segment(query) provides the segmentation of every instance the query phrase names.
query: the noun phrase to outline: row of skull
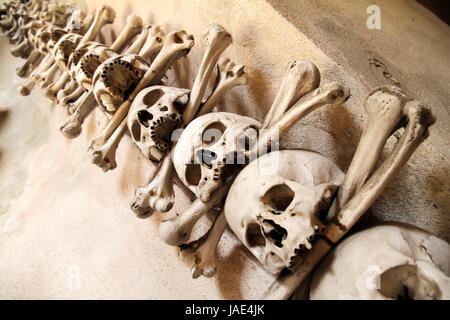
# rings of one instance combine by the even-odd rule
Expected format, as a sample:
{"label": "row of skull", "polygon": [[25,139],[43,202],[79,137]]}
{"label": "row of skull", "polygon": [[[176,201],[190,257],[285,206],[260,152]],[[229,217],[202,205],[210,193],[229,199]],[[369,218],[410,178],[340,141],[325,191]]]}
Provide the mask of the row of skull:
{"label": "row of skull", "polygon": [[[316,66],[309,61],[297,60],[289,64],[277,95],[263,123],[252,118],[225,112],[211,112],[221,97],[233,87],[248,82],[244,67],[220,56],[231,43],[231,35],[218,24],[209,25],[202,36],[204,55],[191,89],[168,86],[162,78],[175,61],[188,54],[194,43],[193,36],[180,29],[166,34],[160,27],[142,24],[142,20],[134,15],[129,16],[126,27],[110,47],[93,40],[103,26],[114,22],[115,12],[111,7],[103,6],[83,19],[79,30],[71,29],[70,14],[56,24],[55,13],[65,12],[63,8],[49,10],[46,0],[31,0],[27,2],[12,1],[3,9],[5,13],[14,12],[13,19],[4,18],[0,24],[13,43],[20,43],[13,51],[28,61],[17,71],[20,76],[30,78],[29,83],[20,88],[20,93],[29,94],[35,83],[47,88],[47,95],[66,108],[68,116],[60,128],[66,137],[75,138],[80,134],[84,119],[98,106],[110,120],[104,129],[91,143],[88,151],[91,161],[106,171],[116,168],[115,151],[126,130],[145,157],[156,165],[146,185],[138,188],[131,207],[138,217],[149,217],[154,211],[169,212],[174,203],[173,176],[174,171],[183,183],[197,198],[185,212],[170,215],[160,225],[160,239],[171,245],[179,246],[181,255],[192,267],[193,276],[211,276],[216,272],[215,255],[217,244],[227,225],[267,270],[276,275],[286,268],[292,271],[305,262],[319,239],[327,239],[326,234],[332,210],[338,214],[352,198],[359,195],[362,187],[374,173],[380,150],[374,150],[365,169],[350,167],[347,176],[330,160],[312,151],[289,150],[277,151],[278,138],[304,116],[323,105],[339,105],[349,98],[349,88],[336,82],[320,86],[320,74]],[[394,128],[406,117],[411,124],[419,118],[422,130],[408,147],[413,151],[426,136],[426,128],[435,121],[427,109],[417,104],[407,106],[412,101],[397,87],[383,87],[370,94],[366,102],[366,110],[382,120],[384,113],[390,118],[383,135],[365,132],[352,164],[360,161],[358,150],[378,141],[382,147]],[[222,207],[210,230],[197,239],[191,239],[190,234],[197,220],[213,207]],[[211,94],[205,98],[206,88],[216,66],[217,73],[216,83]],[[59,73],[63,74],[59,79],[54,76]]]}

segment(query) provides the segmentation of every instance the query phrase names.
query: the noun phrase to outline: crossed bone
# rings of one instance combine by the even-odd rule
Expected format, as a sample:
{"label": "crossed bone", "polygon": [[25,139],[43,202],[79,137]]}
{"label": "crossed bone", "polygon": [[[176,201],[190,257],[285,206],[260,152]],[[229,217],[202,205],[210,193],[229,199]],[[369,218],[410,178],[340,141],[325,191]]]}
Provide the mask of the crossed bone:
{"label": "crossed bone", "polygon": [[[72,22],[64,7],[52,6],[46,0],[32,0],[26,3],[14,0],[0,8],[0,27],[16,46],[11,51],[12,55],[28,59],[17,71],[18,75],[31,80],[18,90],[25,96],[38,84],[47,90],[47,96],[67,106],[69,117],[60,128],[70,139],[80,134],[83,121],[98,104],[111,119],[99,135],[90,143],[89,154],[92,161],[106,171],[116,168],[115,151],[127,128],[127,117],[134,98],[146,87],[159,84],[168,68],[178,59],[188,54],[193,44],[193,37],[182,30],[175,30],[166,35],[160,29],[149,26],[142,28],[142,21],[137,16],[130,16],[125,29],[110,48],[112,57],[94,57],[101,62],[91,76],[84,76],[81,86],[78,77],[83,64],[94,55],[100,44],[92,42],[103,26],[113,22],[115,14],[111,7],[103,6],[83,19],[81,30],[71,29]],[[327,225],[323,235],[310,245],[297,269],[278,278],[265,294],[265,298],[288,298],[320,260],[344,235],[379,196],[428,134],[428,128],[436,121],[430,111],[419,102],[408,97],[400,88],[390,86],[377,89],[370,94],[366,102],[369,120],[342,185],[329,211]],[[268,150],[275,136],[279,137],[301,119],[320,106],[342,104],[349,96],[349,90],[341,84],[331,83],[319,87],[320,75],[316,67],[309,61],[295,61],[289,65],[277,95],[263,123],[259,126],[261,134],[257,142],[248,152],[252,155],[260,155]],[[162,240],[171,245],[179,246],[181,257],[191,265],[193,277],[214,275],[216,271],[215,262],[216,247],[227,225],[223,211],[219,214],[208,232],[194,242],[189,242],[189,236],[198,219],[210,209],[221,204],[234,179],[229,179],[210,191],[206,196],[196,199],[186,211],[162,222],[159,231]],[[221,26],[213,25],[206,30],[204,39],[205,53],[183,114],[184,126],[188,135],[190,123],[211,112],[220,97],[233,87],[248,82],[242,65],[238,67],[228,59],[218,59],[231,42],[231,37]],[[174,201],[172,181],[175,150],[191,147],[175,143],[170,150],[162,155],[146,186],[138,188],[132,207],[138,217],[148,217],[153,211],[168,212]],[[111,99],[115,95],[100,77],[117,64],[128,66],[128,59],[140,60],[144,66],[145,73],[136,75],[137,83],[130,87],[129,94],[111,104],[104,97]],[[400,127],[406,127],[395,148],[382,164],[376,167],[384,145],[391,134]],[[211,95],[203,102],[208,81],[216,63],[218,67],[218,77]],[[122,56],[118,54],[138,34],[140,35]],[[62,75],[56,81],[52,81],[59,71]]]}

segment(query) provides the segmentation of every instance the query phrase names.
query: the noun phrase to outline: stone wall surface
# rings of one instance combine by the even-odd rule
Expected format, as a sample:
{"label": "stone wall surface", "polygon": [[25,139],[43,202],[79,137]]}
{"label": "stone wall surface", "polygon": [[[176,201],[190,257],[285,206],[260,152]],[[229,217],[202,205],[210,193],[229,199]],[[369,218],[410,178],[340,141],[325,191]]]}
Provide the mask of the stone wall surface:
{"label": "stone wall surface", "polygon": [[[379,221],[395,221],[411,223],[450,241],[449,137],[450,73],[450,28],[414,1],[375,1],[381,8],[382,30],[368,30],[366,25],[368,1],[271,1],[132,0],[90,0],[85,3],[89,11],[106,2],[117,11],[116,23],[103,31],[102,38],[109,44],[124,25],[128,13],[139,14],[145,22],[161,25],[166,30],[182,28],[195,36],[196,44],[189,55],[173,67],[173,74],[177,74],[174,84],[190,88],[203,55],[199,37],[209,23],[219,23],[233,35],[233,43],[223,54],[238,63],[245,64],[249,79],[248,86],[235,88],[219,103],[218,110],[238,113],[262,120],[271,104],[288,63],[294,59],[307,59],[315,63],[321,71],[323,83],[339,80],[350,88],[352,96],[345,104],[335,107],[324,107],[307,116],[282,138],[282,147],[313,149],[334,160],[345,171],[349,165],[367,119],[363,104],[368,93],[377,86],[397,81],[404,90],[421,100],[433,110],[437,118],[427,141],[422,144],[396,179],[364,217],[360,227]],[[127,136],[121,143],[117,153],[118,169],[105,174],[89,162],[86,151],[90,140],[98,133],[105,119],[99,111],[89,118],[80,137],[74,140],[63,138],[58,129],[65,112],[54,105],[36,88],[29,97],[20,97],[16,91],[21,82],[13,70],[23,62],[10,56],[8,40],[1,36],[0,68],[0,298],[103,298],[224,299],[257,298],[274,279],[263,269],[228,231],[219,244],[218,274],[213,278],[191,279],[189,268],[178,259],[176,250],[159,241],[157,230],[161,215],[143,221],[135,218],[129,207],[135,188],[144,183],[152,168]],[[192,198],[184,189],[176,187],[177,202],[173,210],[183,210]],[[391,137],[385,150],[390,151],[397,140]],[[201,222],[207,227],[209,219]]]}

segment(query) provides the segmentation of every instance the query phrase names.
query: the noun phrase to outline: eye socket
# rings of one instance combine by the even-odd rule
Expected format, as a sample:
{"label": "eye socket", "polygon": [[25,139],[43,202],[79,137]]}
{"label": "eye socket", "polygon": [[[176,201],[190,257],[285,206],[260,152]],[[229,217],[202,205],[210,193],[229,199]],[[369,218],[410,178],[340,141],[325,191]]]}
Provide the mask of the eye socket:
{"label": "eye socket", "polygon": [[155,89],[157,90],[152,90],[145,95],[143,99],[143,103],[147,106],[151,106],[155,104],[160,98],[164,93],[161,89]]}
{"label": "eye socket", "polygon": [[141,127],[138,121],[134,121],[131,128],[131,134],[135,142],[136,141],[140,141]]}
{"label": "eye socket", "polygon": [[146,110],[141,110],[137,112],[138,119],[140,124],[147,128],[149,127],[149,120],[150,122],[153,118],[153,115]]}
{"label": "eye socket", "polygon": [[[393,299],[404,300],[417,299],[417,296],[420,295],[420,283],[421,281],[418,275],[417,266],[408,264],[400,265],[389,269],[382,273],[380,277],[380,288],[377,290],[383,295]],[[442,294],[438,286],[431,282],[429,284],[430,289],[433,288],[428,294],[437,298],[441,296]]]}
{"label": "eye socket", "polygon": [[276,211],[285,211],[288,207],[294,198],[295,194],[291,188],[285,184],[280,184],[272,187],[263,195],[261,199],[264,204],[272,208]]}
{"label": "eye socket", "polygon": [[220,137],[222,136],[226,129],[226,126],[222,123],[223,122],[217,121],[210,124],[206,127],[202,133],[202,139],[203,143],[209,146],[210,146],[219,141]]}
{"label": "eye socket", "polygon": [[186,180],[188,184],[197,186],[199,184],[201,177],[201,169],[200,164],[187,164],[185,174]]}

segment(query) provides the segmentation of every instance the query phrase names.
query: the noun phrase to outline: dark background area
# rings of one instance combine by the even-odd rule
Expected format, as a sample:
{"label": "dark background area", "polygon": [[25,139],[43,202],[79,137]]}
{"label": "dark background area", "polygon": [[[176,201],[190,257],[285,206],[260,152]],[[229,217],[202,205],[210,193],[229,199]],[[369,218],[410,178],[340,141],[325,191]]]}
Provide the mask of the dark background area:
{"label": "dark background area", "polygon": [[448,24],[450,24],[450,0],[418,0],[418,2],[427,8],[435,14],[442,20]]}

